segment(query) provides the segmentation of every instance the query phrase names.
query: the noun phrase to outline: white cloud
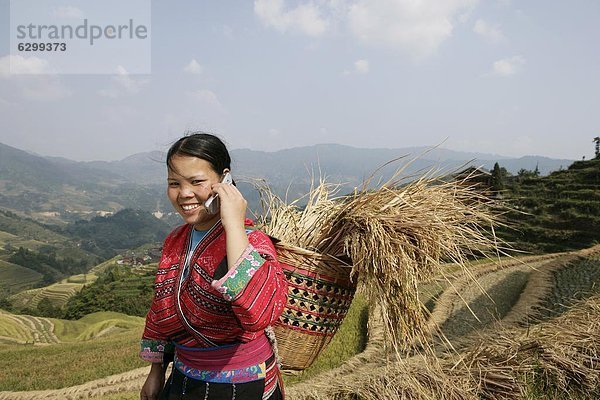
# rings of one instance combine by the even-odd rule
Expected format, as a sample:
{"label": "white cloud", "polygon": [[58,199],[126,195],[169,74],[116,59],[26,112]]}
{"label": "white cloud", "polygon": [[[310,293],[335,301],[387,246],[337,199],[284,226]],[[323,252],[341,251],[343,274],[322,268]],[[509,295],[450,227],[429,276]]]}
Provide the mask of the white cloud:
{"label": "white cloud", "polygon": [[59,100],[70,96],[73,93],[67,88],[55,77],[36,77],[27,84],[22,86],[21,90],[23,97],[33,100],[42,101],[50,101]]}
{"label": "white cloud", "polygon": [[254,11],[265,26],[274,28],[282,32],[292,31],[315,37],[323,34],[326,30],[329,22],[320,14],[322,13],[318,5],[314,3],[301,4],[293,8],[286,9],[284,0],[255,0],[254,5]]}
{"label": "white cloud", "polygon": [[225,111],[220,101],[217,96],[213,91],[206,89],[202,89],[195,91],[189,93],[194,98],[198,100],[205,105],[211,106],[215,108],[220,111]]}
{"label": "white cloud", "polygon": [[49,63],[45,60],[35,57],[30,57],[26,58],[19,55],[8,55],[0,58],[0,78],[9,81],[19,95],[25,98],[38,101],[49,101],[62,99],[71,95],[71,91],[64,86],[57,75],[52,75]]}
{"label": "white cloud", "polygon": [[55,17],[67,19],[83,19],[84,15],[83,11],[78,8],[71,6],[63,6],[53,9],[53,16]]}
{"label": "white cloud", "polygon": [[364,59],[360,59],[360,60],[355,61],[354,66],[355,67],[355,71],[360,74],[367,74],[369,71],[369,61]]}
{"label": "white cloud", "polygon": [[384,45],[402,50],[417,58],[425,57],[434,53],[442,42],[452,35],[454,20],[476,5],[477,0],[424,0],[420,1],[408,0],[360,0],[351,6],[348,15],[350,29],[363,43],[374,45]]}
{"label": "white cloud", "polygon": [[514,56],[512,57],[503,59],[493,62],[492,68],[491,75],[506,77],[513,75],[520,71],[525,64],[525,58],[521,56]]}
{"label": "white cloud", "polygon": [[232,27],[228,25],[223,25],[223,34],[226,38],[231,39],[235,38],[234,37],[234,31]]}
{"label": "white cloud", "polygon": [[344,69],[342,72],[342,76],[349,76],[353,74],[365,74],[369,73],[370,67],[369,61],[365,59],[359,59],[353,63],[353,67],[350,69]]}
{"label": "white cloud", "polygon": [[195,74],[201,74],[204,68],[200,65],[196,59],[192,59],[184,68],[184,71],[188,73]]}
{"label": "white cloud", "polygon": [[473,31],[483,37],[487,40],[491,42],[496,43],[504,42],[506,39],[498,25],[493,25],[495,26],[490,25],[482,19],[478,19],[474,26]]}
{"label": "white cloud", "polygon": [[37,57],[30,57],[26,58],[20,55],[8,55],[0,58],[0,77],[5,78],[9,77],[11,75],[28,75],[47,74],[51,72],[50,70],[48,61]]}
{"label": "white cloud", "polygon": [[268,135],[273,138],[276,137],[280,136],[281,132],[279,129],[274,128],[270,128],[268,131]]}
{"label": "white cloud", "polygon": [[116,69],[116,74],[111,79],[112,83],[108,88],[99,90],[98,93],[102,96],[112,98],[116,98],[125,95],[132,95],[137,93],[149,82],[145,79],[133,78],[123,66],[119,65]]}
{"label": "white cloud", "polygon": [[323,35],[326,31],[336,31],[338,25],[344,28],[344,32],[370,46],[385,46],[398,49],[416,58],[422,58],[433,54],[441,44],[451,36],[456,21],[465,22],[479,0],[318,0],[302,3],[294,8],[287,5],[286,0],[255,0],[254,7],[255,13],[265,26],[271,27],[282,32],[294,31],[315,37]]}

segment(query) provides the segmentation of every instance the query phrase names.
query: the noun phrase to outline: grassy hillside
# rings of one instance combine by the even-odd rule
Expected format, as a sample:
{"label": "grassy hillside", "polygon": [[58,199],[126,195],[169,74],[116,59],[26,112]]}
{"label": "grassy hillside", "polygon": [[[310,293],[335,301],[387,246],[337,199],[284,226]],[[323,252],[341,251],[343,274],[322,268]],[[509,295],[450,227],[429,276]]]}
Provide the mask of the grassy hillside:
{"label": "grassy hillside", "polygon": [[39,317],[21,314],[15,314],[0,310],[0,336],[5,343],[26,344],[41,343],[76,342],[85,341],[102,337],[112,336],[132,330],[136,330],[143,325],[143,318],[114,312],[98,312],[90,314],[77,320],[67,320]]}
{"label": "grassy hillside", "polygon": [[544,177],[529,173],[524,173],[507,180],[504,195],[517,211],[509,213],[508,218],[515,227],[515,230],[502,230],[501,235],[513,242],[517,248],[537,252],[548,252],[572,250],[588,247],[600,242],[600,159],[574,162],[568,169],[556,171]]}
{"label": "grassy hillside", "polygon": [[13,390],[29,390],[48,389],[72,386],[98,378],[126,371],[146,365],[138,356],[139,350],[138,342],[141,332],[141,328],[136,331],[127,332],[111,337],[84,342],[64,343],[41,347],[37,346],[0,346],[0,391]]}
{"label": "grassy hillside", "polygon": [[[0,344],[0,392],[6,390],[33,390],[52,389],[72,386],[147,365],[138,356],[143,318],[111,312],[99,312],[88,315],[76,321],[47,319],[54,324],[54,333],[63,343],[46,346],[12,346]],[[290,383],[311,377],[320,372],[339,365],[350,357],[364,349],[366,338],[367,303],[359,296],[351,307],[347,317],[328,349],[302,377],[289,377],[285,379]],[[13,321],[3,312],[0,316],[0,336],[4,327]],[[31,335],[20,325],[21,331],[13,335],[27,336],[31,339]],[[139,398],[139,393],[126,394],[124,398]]]}
{"label": "grassy hillside", "polygon": [[167,202],[164,195],[163,181],[157,182],[160,186],[142,186],[116,173],[96,168],[92,165],[61,159],[51,159],[40,157],[0,143],[0,207],[17,211],[32,218],[37,218],[56,222],[75,221],[83,217],[96,215],[97,211],[115,212],[128,207],[132,207],[150,210],[155,209],[158,199],[165,206]]}
{"label": "grassy hillside", "polygon": [[[143,325],[143,318],[108,312],[94,313],[75,321],[41,318],[0,312],[0,391],[11,390],[31,390],[57,388],[78,384],[101,377],[130,370],[146,364],[138,358],[139,347],[138,343]],[[55,343],[45,346],[33,346],[33,343]]]}
{"label": "grassy hillside", "polygon": [[10,276],[12,280],[20,282],[23,287],[18,290],[7,291],[8,294],[18,292],[8,297],[8,301],[13,311],[18,311],[22,313],[34,313],[37,315],[52,316],[54,317],[63,315],[62,309],[67,303],[70,298],[76,294],[86,285],[90,285],[97,279],[99,275],[103,275],[107,269],[116,266],[117,256],[97,265],[91,269],[87,273],[72,275],[56,283],[38,288],[25,290],[32,285],[27,285],[19,280],[26,276],[26,272],[36,273],[35,272],[16,265],[15,267],[25,270]]}
{"label": "grassy hillside", "polygon": [[105,259],[113,257],[121,251],[138,247],[146,243],[162,242],[171,229],[170,227],[147,211],[124,209],[111,216],[105,217],[96,217],[89,221],[80,220],[61,229],[64,234],[77,240],[81,248]]}
{"label": "grassy hillside", "polygon": [[[5,263],[8,267],[0,270],[0,276],[5,275],[10,278],[10,282],[19,282],[21,290],[4,300],[4,307],[13,312],[58,318],[66,317],[72,319],[79,318],[86,314],[99,311],[114,311],[143,316],[147,310],[151,297],[156,264],[138,265],[120,265],[116,262],[122,257],[116,256],[90,269],[87,273],[72,275],[58,282],[45,286],[33,289],[26,289],[32,285],[26,281],[20,281],[27,273],[37,274],[33,271],[16,265]],[[144,254],[147,250],[156,246],[155,244],[146,244],[131,250],[135,254]],[[18,272],[10,274],[13,269]],[[40,278],[38,274],[32,276]],[[0,268],[4,265],[0,262]]]}
{"label": "grassy hillside", "polygon": [[[21,217],[14,213],[0,209],[0,261],[20,268],[13,267],[0,270],[7,276],[6,284],[0,283],[0,297],[4,297],[41,284],[49,284],[72,274],[83,272],[99,261],[99,257],[92,254],[82,249],[72,237],[58,233],[56,227],[45,225],[36,221]],[[37,277],[34,282],[33,276]],[[10,284],[15,281],[15,285]]]}
{"label": "grassy hillside", "polygon": [[[40,242],[48,244],[63,243],[69,239],[45,225],[36,221],[18,215],[9,211],[0,209],[0,231],[3,232],[0,236],[1,243],[12,243],[12,240],[19,239],[33,239]],[[6,233],[12,234],[7,235]]]}
{"label": "grassy hillside", "polygon": [[0,293],[7,294],[16,293],[34,286],[41,282],[42,278],[42,274],[24,267],[4,261],[0,259]]}
{"label": "grassy hillside", "polygon": [[93,283],[85,286],[77,293],[70,297],[65,306],[63,315],[69,319],[79,318],[87,314],[98,311],[115,311],[144,317],[151,303],[153,291],[154,274],[156,270],[156,264],[139,267],[119,266],[115,265],[108,267],[104,273]]}
{"label": "grassy hillside", "polygon": [[64,342],[71,341],[85,341],[101,337],[109,336],[132,331],[137,332],[144,322],[143,318],[115,312],[96,312],[87,315],[77,320],[50,319],[54,324],[55,328],[54,332],[59,339]]}
{"label": "grassy hillside", "polygon": [[170,227],[147,212],[125,209],[111,216],[94,218],[89,221],[81,220],[62,227],[45,225],[7,211],[0,211],[0,263],[0,276],[7,278],[0,283],[0,300],[26,289],[31,289],[37,286],[56,284],[41,290],[32,290],[19,296],[12,297],[16,300],[15,306],[35,309],[42,299],[50,299],[53,306],[62,306],[71,295],[80,289],[83,282],[65,281],[69,276],[87,274],[91,267],[128,249],[132,249],[148,243],[160,243],[169,231]]}
{"label": "grassy hillside", "polygon": [[[81,290],[85,284],[89,284],[96,280],[96,276],[92,274],[82,274],[74,276],[77,278],[68,278],[45,287],[34,289],[26,290],[14,295],[9,298],[15,308],[28,308],[33,309],[38,308],[41,301],[48,302],[55,307],[63,307],[71,297]],[[85,281],[82,279],[85,275]]]}

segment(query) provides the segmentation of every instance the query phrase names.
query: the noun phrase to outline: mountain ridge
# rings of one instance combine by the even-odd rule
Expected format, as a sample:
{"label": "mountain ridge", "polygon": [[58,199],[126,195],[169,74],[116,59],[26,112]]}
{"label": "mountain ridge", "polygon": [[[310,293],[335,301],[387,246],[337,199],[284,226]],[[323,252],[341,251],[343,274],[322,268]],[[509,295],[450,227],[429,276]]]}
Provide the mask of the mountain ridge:
{"label": "mountain ridge", "polygon": [[[166,180],[165,153],[158,151],[136,153],[117,161],[75,161],[59,157],[43,157],[0,143],[0,207],[34,217],[51,220],[60,214],[59,219],[73,221],[78,219],[114,213],[124,208],[142,209],[149,211],[171,211],[164,193],[164,184]],[[566,167],[574,161],[537,156],[527,156],[515,159],[477,153],[462,152],[436,147],[411,147],[395,149],[378,148],[368,149],[330,143],[293,148],[271,152],[246,149],[231,149],[232,171],[240,189],[249,201],[251,208],[257,210],[258,196],[252,186],[252,180],[264,179],[275,193],[293,199],[307,193],[312,181],[323,177],[333,183],[341,183],[341,192],[357,188],[377,170],[376,180],[389,179],[398,168],[410,162],[402,176],[413,176],[432,170],[449,173],[470,165],[491,169],[496,161],[514,175],[521,169],[530,170],[537,168],[542,176]]]}

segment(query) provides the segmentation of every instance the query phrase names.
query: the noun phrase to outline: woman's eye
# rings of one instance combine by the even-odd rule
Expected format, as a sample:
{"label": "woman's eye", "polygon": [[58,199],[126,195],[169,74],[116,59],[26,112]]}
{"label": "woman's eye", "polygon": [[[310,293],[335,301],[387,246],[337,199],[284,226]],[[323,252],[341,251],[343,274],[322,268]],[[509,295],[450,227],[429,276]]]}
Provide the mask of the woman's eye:
{"label": "woman's eye", "polygon": [[202,184],[203,181],[199,180],[193,180],[191,183],[194,185],[198,185]]}
{"label": "woman's eye", "polygon": [[169,181],[168,186],[173,187],[175,187],[179,185],[179,183],[177,182],[170,182]]}

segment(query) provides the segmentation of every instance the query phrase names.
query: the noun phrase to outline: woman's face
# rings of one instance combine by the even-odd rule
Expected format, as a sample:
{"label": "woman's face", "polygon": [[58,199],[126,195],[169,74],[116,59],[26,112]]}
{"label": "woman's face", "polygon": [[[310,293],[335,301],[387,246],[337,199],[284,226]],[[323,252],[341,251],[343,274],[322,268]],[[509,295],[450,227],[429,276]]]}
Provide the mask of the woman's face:
{"label": "woman's face", "polygon": [[214,171],[208,161],[196,157],[180,155],[176,155],[172,157],[171,162],[173,169],[168,168],[168,185],[167,194],[174,208],[181,216],[186,223],[194,225],[197,230],[205,230],[209,229],[218,221],[220,217],[219,213],[213,215],[208,213],[204,207],[204,203],[212,194],[211,188],[213,184],[220,182],[221,176]]}

